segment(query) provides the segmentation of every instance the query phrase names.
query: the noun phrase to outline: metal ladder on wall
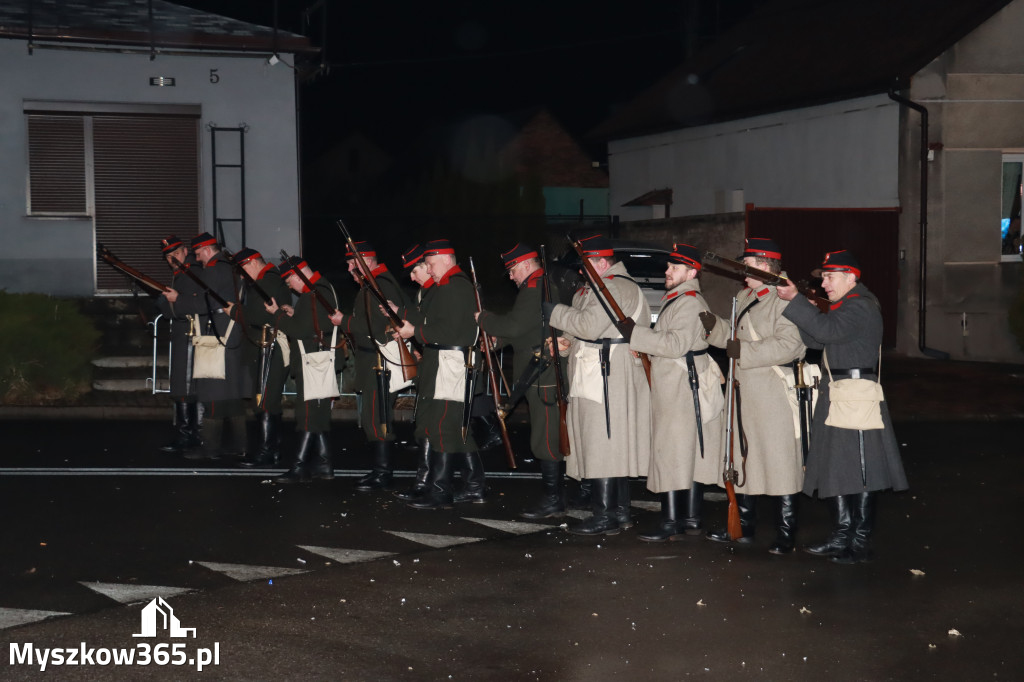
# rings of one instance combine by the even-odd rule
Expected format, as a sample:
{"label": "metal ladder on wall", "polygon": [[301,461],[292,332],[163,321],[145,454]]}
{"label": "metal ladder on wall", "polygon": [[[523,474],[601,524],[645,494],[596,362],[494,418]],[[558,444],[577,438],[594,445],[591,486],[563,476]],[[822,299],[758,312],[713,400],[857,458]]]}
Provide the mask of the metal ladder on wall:
{"label": "metal ladder on wall", "polygon": [[212,192],[214,235],[220,243],[233,252],[243,248],[246,244],[245,159],[244,139],[249,127],[243,123],[236,127],[219,127],[212,123],[208,125],[211,136]]}

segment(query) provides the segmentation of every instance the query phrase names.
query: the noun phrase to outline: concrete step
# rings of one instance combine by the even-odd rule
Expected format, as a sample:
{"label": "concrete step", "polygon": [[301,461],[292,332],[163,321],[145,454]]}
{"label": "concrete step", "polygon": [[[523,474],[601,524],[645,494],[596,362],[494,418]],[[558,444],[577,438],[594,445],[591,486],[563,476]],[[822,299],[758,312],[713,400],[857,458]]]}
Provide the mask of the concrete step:
{"label": "concrete step", "polygon": [[[95,391],[124,392],[144,392],[148,393],[152,391],[150,383],[147,379],[136,379],[98,379],[93,381],[92,388]],[[167,390],[169,387],[169,381],[165,379],[157,379],[157,390]]]}
{"label": "concrete step", "polygon": [[[92,363],[95,367],[102,368],[120,369],[135,368],[151,368],[152,364],[152,356],[113,356],[111,357],[102,357],[93,359]],[[167,367],[170,359],[165,356],[157,357],[157,367]]]}

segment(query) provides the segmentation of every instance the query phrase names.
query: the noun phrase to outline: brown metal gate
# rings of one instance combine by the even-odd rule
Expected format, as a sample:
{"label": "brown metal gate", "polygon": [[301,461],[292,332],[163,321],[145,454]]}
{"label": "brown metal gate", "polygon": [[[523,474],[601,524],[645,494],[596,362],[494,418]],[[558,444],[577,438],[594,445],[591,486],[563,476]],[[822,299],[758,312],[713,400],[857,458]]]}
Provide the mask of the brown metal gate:
{"label": "brown metal gate", "polygon": [[898,256],[898,209],[817,209],[765,208],[747,205],[747,236],[773,238],[782,250],[787,273],[796,280],[809,279],[811,270],[819,267],[826,252],[846,249],[854,253],[861,265],[863,282],[880,300],[883,318],[883,346],[892,347],[896,345],[897,301],[899,285]]}
{"label": "brown metal gate", "polygon": [[[199,122],[197,117],[148,115],[128,116],[98,115],[93,117],[93,141],[95,216],[96,239],[127,263],[161,281],[170,277],[160,253],[159,240],[173,233],[186,239],[199,232]],[[97,267],[97,290],[101,293],[124,291],[127,287],[124,277],[101,263]]]}

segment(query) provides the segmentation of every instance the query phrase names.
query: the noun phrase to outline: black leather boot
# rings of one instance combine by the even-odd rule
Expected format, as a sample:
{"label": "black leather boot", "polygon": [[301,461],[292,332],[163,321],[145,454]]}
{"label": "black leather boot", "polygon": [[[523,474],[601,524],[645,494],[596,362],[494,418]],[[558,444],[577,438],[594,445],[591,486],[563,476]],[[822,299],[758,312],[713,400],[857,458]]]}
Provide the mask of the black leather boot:
{"label": "black leather boot", "polygon": [[578,483],[575,492],[568,497],[566,505],[568,510],[588,511],[592,509],[592,491],[593,487],[591,479],[581,479]]}
{"label": "black leather boot", "polygon": [[225,444],[222,455],[226,460],[243,460],[246,458],[247,444],[247,428],[245,416],[229,417],[224,420],[225,436],[224,440]]}
{"label": "black leather boot", "polygon": [[851,508],[852,525],[850,543],[846,550],[835,556],[831,557],[831,561],[840,564],[867,563],[873,559],[873,553],[870,548],[870,537],[874,529],[876,492],[865,492],[845,496]]}
{"label": "black leather boot", "polygon": [[415,479],[413,485],[406,489],[394,492],[395,496],[402,500],[407,501],[416,499],[424,493],[427,487],[427,476],[429,469],[429,462],[431,447],[429,440],[425,440],[417,451],[417,470]]}
{"label": "black leather boot", "polygon": [[497,447],[501,447],[503,442],[496,413],[493,411],[473,418],[471,423],[476,441],[480,450],[486,450]]}
{"label": "black leather boot", "polygon": [[159,451],[170,454],[179,454],[190,447],[192,427],[190,419],[189,403],[184,399],[174,401],[174,418],[175,436],[170,442],[159,448]]}
{"label": "black leather boot", "polygon": [[454,453],[431,451],[427,479],[427,488],[423,495],[407,504],[410,508],[431,510],[436,509],[450,509],[453,505],[453,497]]}
{"label": "black leather boot", "polygon": [[850,505],[847,496],[836,496],[827,499],[832,511],[834,525],[833,532],[828,540],[816,545],[804,546],[804,551],[813,555],[830,557],[842,554],[849,545],[850,541],[852,521]]}
{"label": "black leather boot", "polygon": [[542,496],[538,504],[525,510],[518,515],[522,518],[532,520],[539,519],[561,517],[565,515],[566,507],[564,496],[563,462],[557,461],[541,460]]}
{"label": "black leather boot", "polygon": [[687,491],[683,490],[662,493],[662,500],[661,519],[659,525],[651,531],[637,536],[640,540],[648,542],[662,542],[681,539],[685,537],[685,520],[682,516],[686,501]]}
{"label": "black leather boot", "polygon": [[702,511],[704,492],[704,484],[693,481],[686,499],[686,516],[682,524],[686,535],[697,536],[703,534],[702,517]]}
{"label": "black leather boot", "polygon": [[486,485],[484,468],[479,452],[471,452],[453,456],[462,458],[463,466],[462,470],[463,486],[462,490],[454,496],[454,503],[470,502],[475,503],[485,503],[488,491]]}
{"label": "black leather boot", "polygon": [[241,466],[249,468],[264,467],[270,467],[276,465],[279,459],[279,439],[281,415],[274,415],[261,411],[258,415],[258,423],[260,439],[259,447],[255,454],[249,453],[246,458],[241,461]]}
{"label": "black leather boot", "polygon": [[328,440],[328,434],[324,432],[313,434],[313,446],[315,449],[312,459],[310,469],[310,475],[312,479],[323,480],[333,480],[335,476]]}
{"label": "black leather boot", "polygon": [[592,516],[577,523],[569,524],[566,530],[570,533],[580,535],[615,535],[621,532],[616,512],[619,484],[617,478],[604,478],[602,479],[592,479]]}
{"label": "black leather boot", "polygon": [[619,524],[620,529],[625,530],[633,527],[634,525],[631,515],[631,498],[628,477],[618,477],[617,482],[615,517]]}
{"label": "black leather boot", "polygon": [[372,442],[373,454],[373,461],[372,470],[356,482],[355,489],[361,491],[369,491],[385,489],[391,486],[393,469],[392,452],[392,442],[380,440]]}
{"label": "black leather boot", "polygon": [[222,443],[224,428],[224,419],[204,419],[201,429],[201,447],[185,451],[184,458],[191,460],[219,460],[223,457]]}
{"label": "black leather boot", "polygon": [[197,400],[187,402],[190,428],[188,448],[198,448],[202,446],[201,429],[204,419],[205,409],[203,403]]}
{"label": "black leather boot", "polygon": [[312,442],[314,435],[308,432],[302,432],[300,442],[295,461],[289,471],[273,479],[274,483],[307,483],[311,481],[309,469],[310,452],[312,447]]}
{"label": "black leather boot", "polygon": [[708,532],[706,537],[710,540],[723,543],[734,542],[738,544],[753,544],[756,522],[756,507],[757,495],[736,494],[741,526],[741,537],[735,540],[731,538],[726,528]]}
{"label": "black leather boot", "polygon": [[795,547],[795,535],[797,528],[798,494],[781,495],[774,498],[778,501],[777,532],[777,540],[768,550],[770,554],[780,555],[792,552]]}

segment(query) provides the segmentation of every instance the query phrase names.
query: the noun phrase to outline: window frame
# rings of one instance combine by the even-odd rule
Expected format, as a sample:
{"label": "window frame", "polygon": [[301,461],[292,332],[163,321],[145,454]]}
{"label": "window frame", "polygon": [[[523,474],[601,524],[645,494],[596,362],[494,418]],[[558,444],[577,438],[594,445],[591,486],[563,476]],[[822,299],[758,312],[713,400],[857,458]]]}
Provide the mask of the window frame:
{"label": "window frame", "polygon": [[[1002,216],[1003,210],[1003,200],[1004,172],[1006,163],[1020,163],[1022,175],[1024,175],[1024,152],[1003,152],[1001,159],[1000,188],[999,196],[1000,198],[1000,220],[1006,219]],[[1022,256],[1020,253],[1016,254],[1006,254],[1002,253],[1002,235],[1000,230],[1000,262],[1007,263],[1005,262],[1017,263],[1021,262]],[[1021,239],[1024,239],[1024,220],[1019,227]]]}

